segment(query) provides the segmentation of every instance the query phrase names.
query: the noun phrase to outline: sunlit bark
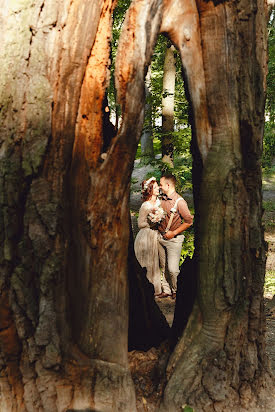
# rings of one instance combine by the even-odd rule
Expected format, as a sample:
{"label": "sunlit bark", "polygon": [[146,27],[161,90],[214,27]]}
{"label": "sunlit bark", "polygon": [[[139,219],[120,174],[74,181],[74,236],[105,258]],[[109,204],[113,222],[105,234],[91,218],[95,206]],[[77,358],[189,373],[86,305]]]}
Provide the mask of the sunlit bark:
{"label": "sunlit bark", "polygon": [[[125,162],[128,173],[123,170],[125,180],[120,187],[119,176],[116,184],[107,176],[114,173],[115,162],[106,162],[104,172],[100,168],[102,141],[102,106],[108,79],[109,42],[111,35],[111,15],[115,2],[107,0],[95,2],[15,2],[2,4],[2,37],[5,42],[1,51],[4,64],[1,74],[1,116],[1,233],[6,234],[2,237],[1,260],[1,387],[0,410],[50,411],[76,409],[135,410],[135,396],[127,362],[128,303],[126,259],[128,244],[128,225],[120,225],[124,218],[128,219],[127,186],[132,162]],[[99,183],[105,172],[111,189]],[[105,238],[108,225],[113,227],[110,241]],[[106,266],[97,269],[102,252]],[[111,222],[103,219],[107,209],[111,215]],[[95,196],[98,202],[93,213],[91,207]],[[118,152],[118,157],[125,156],[122,144]],[[99,233],[91,239],[91,231]]]}

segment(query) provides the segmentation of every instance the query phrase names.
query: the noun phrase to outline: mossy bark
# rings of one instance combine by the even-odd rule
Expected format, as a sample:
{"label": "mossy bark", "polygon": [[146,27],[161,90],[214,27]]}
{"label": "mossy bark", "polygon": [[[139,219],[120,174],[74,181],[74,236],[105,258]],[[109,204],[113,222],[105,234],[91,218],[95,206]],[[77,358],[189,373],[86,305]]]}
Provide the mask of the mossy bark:
{"label": "mossy bark", "polygon": [[[266,7],[264,2],[259,1],[253,5],[249,2],[235,3],[203,2],[184,2],[181,28],[176,31],[168,26],[174,11],[171,7],[166,16],[168,23],[164,20],[163,27],[179,49],[186,77],[193,110],[193,138],[195,214],[195,264],[197,268],[198,290],[196,302],[185,331],[170,359],[167,369],[168,381],[161,410],[179,411],[182,404],[190,404],[196,411],[273,410],[272,400],[267,394],[272,382],[265,353],[265,317],[263,305],[263,291],[266,251],[262,224],[261,161],[264,114],[266,63]],[[200,62],[193,71],[195,55],[201,53]],[[194,26],[192,22],[199,21],[199,29],[193,34]],[[201,104],[206,106],[198,110]]]}
{"label": "mossy bark", "polygon": [[[97,188],[96,183],[104,174],[100,169],[99,158],[102,142],[102,133],[97,135],[98,140],[92,147],[98,151],[90,152],[90,134],[84,130],[84,150],[77,159],[76,150],[85,119],[84,114],[91,119],[94,131],[100,131],[102,117],[101,110],[95,114],[89,106],[89,85],[95,86],[87,76],[98,47],[106,58],[101,61],[99,84],[90,98],[97,100],[100,110],[108,79],[108,61],[112,11],[115,1],[92,2],[13,2],[5,5],[1,29],[3,36],[1,83],[1,221],[1,329],[0,334],[1,356],[1,392],[0,409],[7,411],[61,411],[73,409],[135,410],[135,395],[127,361],[127,348],[128,310],[126,261],[128,242],[128,226],[120,223],[128,214],[126,185],[118,180],[105,197],[101,185]],[[118,229],[110,234],[115,246],[110,253],[124,254],[123,259],[107,258],[109,246],[95,247],[89,235],[96,225],[91,222],[90,206],[94,196],[100,198],[100,192],[103,197],[102,207],[97,208],[101,233],[105,234],[102,208],[109,210],[113,226],[116,221]],[[102,248],[106,247],[105,269],[96,267],[100,260],[96,252],[104,253]],[[121,189],[123,194],[121,204],[117,206],[117,214],[112,201],[115,193],[119,204]],[[129,171],[125,178],[130,174],[131,161],[124,163]],[[92,285],[92,289],[82,287],[85,281]],[[111,327],[117,327],[116,334],[111,335]],[[76,188],[77,178],[82,183]],[[90,179],[89,170],[95,171]],[[81,189],[87,184],[82,197]],[[100,306],[99,314],[93,309]],[[92,327],[101,331],[93,333]],[[107,297],[102,304],[101,296]],[[105,319],[99,318],[104,311]],[[92,183],[94,190],[92,194],[90,189]]]}

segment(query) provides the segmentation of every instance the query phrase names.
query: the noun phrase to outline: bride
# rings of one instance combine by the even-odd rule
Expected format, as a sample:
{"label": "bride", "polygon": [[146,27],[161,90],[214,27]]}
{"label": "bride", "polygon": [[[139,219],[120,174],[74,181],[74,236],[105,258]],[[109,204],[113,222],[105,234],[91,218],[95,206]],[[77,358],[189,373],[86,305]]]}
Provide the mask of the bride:
{"label": "bride", "polygon": [[159,191],[159,187],[155,177],[151,177],[151,178],[142,182],[142,193],[144,201],[139,211],[138,223],[139,231],[135,240],[134,247],[136,256],[141,266],[147,268],[147,278],[154,286],[155,296],[161,294],[161,277],[159,265],[158,246],[158,234],[157,225],[164,216],[163,210],[160,206],[160,200],[158,199]]}

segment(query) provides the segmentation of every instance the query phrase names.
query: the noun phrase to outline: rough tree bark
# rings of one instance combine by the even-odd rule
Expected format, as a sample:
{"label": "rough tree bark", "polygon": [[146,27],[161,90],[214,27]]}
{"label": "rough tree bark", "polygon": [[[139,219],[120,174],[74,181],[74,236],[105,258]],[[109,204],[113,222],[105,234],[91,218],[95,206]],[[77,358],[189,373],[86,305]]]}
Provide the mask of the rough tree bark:
{"label": "rough tree bark", "polygon": [[143,20],[140,30],[132,40],[124,36],[124,46],[131,50],[118,69],[118,90],[124,121],[119,133],[112,141],[105,162],[100,159],[104,141],[102,111],[109,73],[109,44],[111,36],[111,17],[115,1],[110,0],[77,2],[64,0],[60,2],[30,1],[1,2],[1,59],[3,63],[1,74],[1,208],[0,216],[1,232],[1,297],[0,302],[1,388],[0,409],[4,411],[43,411],[86,410],[135,410],[135,395],[128,367],[128,314],[127,259],[129,233],[128,208],[130,177],[138,141],[143,123],[144,79],[159,29],[161,10],[159,1],[140,2],[128,16],[134,25]]}
{"label": "rough tree bark", "polygon": [[262,293],[264,276],[265,248],[261,223],[261,185],[260,162],[263,126],[264,89],[266,66],[266,13],[264,0],[220,3],[164,0],[133,0],[126,18],[117,57],[116,80],[123,121],[117,136],[113,139],[103,163],[100,155],[103,147],[102,110],[108,78],[109,43],[111,34],[111,16],[115,1],[109,0],[18,1],[8,2],[1,0],[1,69],[0,214],[0,287],[1,291],[0,304],[0,409],[4,411],[55,411],[78,410],[135,411],[135,395],[127,360],[128,299],[127,285],[128,209],[130,177],[144,113],[144,81],[160,26],[180,51],[187,80],[194,118],[194,168],[196,220],[196,253],[198,277],[198,296],[185,331],[170,359],[167,371],[168,381],[160,410],[179,411],[184,403],[189,403],[199,411],[226,411],[268,408],[263,398],[270,379],[264,349],[264,319]]}
{"label": "rough tree bark", "polygon": [[181,14],[173,1],[166,1],[162,27],[180,51],[193,111],[193,143],[196,222],[196,258],[198,275],[198,297],[185,332],[170,359],[167,369],[168,383],[165,390],[161,411],[177,411],[185,403],[191,404],[197,411],[272,410],[271,399],[266,398],[266,389],[271,383],[264,343],[265,319],[263,305],[263,290],[266,248],[261,223],[262,210],[261,183],[261,159],[264,113],[266,62],[266,5],[261,0],[252,4],[245,0],[239,3],[233,1],[224,3],[199,1],[181,2]]}
{"label": "rough tree bark", "polygon": [[176,72],[175,49],[173,45],[168,40],[165,55],[163,71],[163,80],[162,103],[162,134],[163,132],[162,140],[162,161],[168,164],[173,168],[173,161],[174,147],[173,140],[174,122],[175,90]]}

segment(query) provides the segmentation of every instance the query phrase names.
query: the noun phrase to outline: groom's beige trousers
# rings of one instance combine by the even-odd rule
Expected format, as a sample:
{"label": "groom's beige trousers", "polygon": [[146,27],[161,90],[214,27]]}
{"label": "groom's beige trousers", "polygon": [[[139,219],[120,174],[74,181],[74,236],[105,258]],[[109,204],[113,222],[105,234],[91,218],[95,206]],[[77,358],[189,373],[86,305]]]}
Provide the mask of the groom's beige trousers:
{"label": "groom's beige trousers", "polygon": [[169,240],[166,240],[159,236],[159,254],[160,266],[162,274],[163,274],[161,282],[162,290],[163,292],[168,294],[175,293],[177,289],[177,277],[180,271],[179,266],[180,259],[182,247],[182,244],[184,240],[184,235],[177,235],[176,237]]}

